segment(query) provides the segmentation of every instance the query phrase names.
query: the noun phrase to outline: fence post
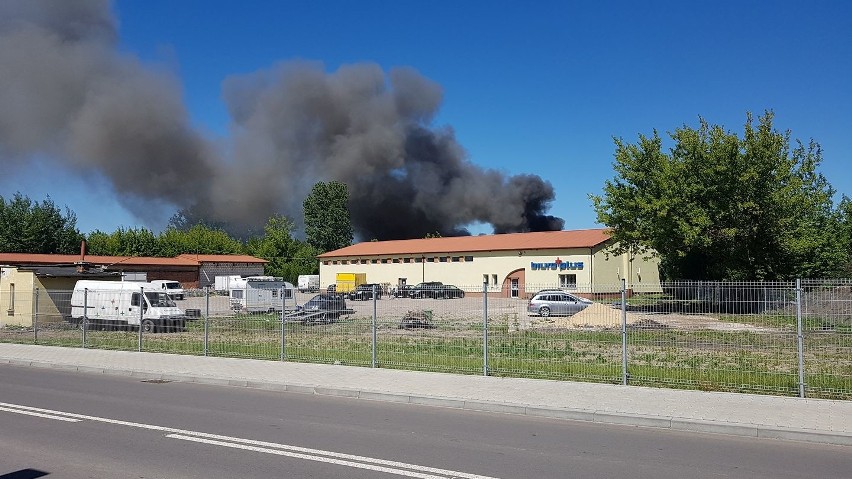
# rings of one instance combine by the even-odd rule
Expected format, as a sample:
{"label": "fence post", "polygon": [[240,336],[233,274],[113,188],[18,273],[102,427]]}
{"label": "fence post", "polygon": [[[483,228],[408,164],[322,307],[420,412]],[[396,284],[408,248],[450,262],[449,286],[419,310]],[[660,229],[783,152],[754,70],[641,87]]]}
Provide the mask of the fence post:
{"label": "fence post", "polygon": [[34,304],[33,321],[32,319],[33,327],[33,334],[34,334],[33,338],[34,344],[38,344],[38,325],[39,303],[39,289],[40,288],[36,287],[34,293],[35,293],[34,298]]}
{"label": "fence post", "polygon": [[802,311],[801,304],[802,300],[801,287],[801,280],[796,278],[796,299],[797,335],[798,372],[798,381],[799,397],[804,398],[805,396],[805,385],[804,362],[803,328]]}
{"label": "fence post", "polygon": [[286,287],[282,285],[281,290],[281,294],[282,308],[280,317],[281,321],[280,344],[280,361],[285,361],[286,357],[286,328],[285,321],[286,299],[285,293],[286,291]]}
{"label": "fence post", "polygon": [[144,287],[140,287],[139,314],[138,344],[138,351],[141,352],[143,344],[143,319],[144,309],[143,305],[145,304]]}
{"label": "fence post", "polygon": [[489,373],[488,354],[488,298],[487,289],[488,285],[487,281],[483,281],[483,375],[487,377]]}
{"label": "fence post", "polygon": [[371,327],[372,331],[371,358],[371,363],[373,368],[377,368],[377,293],[376,286],[375,283],[372,287],[372,300],[373,304],[372,323]]}
{"label": "fence post", "polygon": [[622,345],[622,385],[628,385],[628,366],[627,343],[627,314],[626,302],[627,298],[626,287],[626,279],[622,277],[621,294],[621,313]]}
{"label": "fence post", "polygon": [[203,350],[204,357],[208,355],[209,335],[209,326],[210,304],[210,290],[209,286],[205,286],[205,306],[204,327]]}
{"label": "fence post", "polygon": [[88,308],[87,304],[88,294],[88,288],[84,288],[84,300],[83,305],[84,311],[82,325],[82,348],[86,348],[86,334],[88,319]]}

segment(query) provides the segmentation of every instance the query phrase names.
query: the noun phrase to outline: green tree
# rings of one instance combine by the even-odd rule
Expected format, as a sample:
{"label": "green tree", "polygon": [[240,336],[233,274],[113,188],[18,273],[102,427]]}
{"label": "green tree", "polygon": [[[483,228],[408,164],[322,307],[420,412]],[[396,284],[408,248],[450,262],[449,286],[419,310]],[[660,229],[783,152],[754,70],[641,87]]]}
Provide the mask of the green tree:
{"label": "green tree", "polygon": [[274,216],[268,220],[262,237],[251,238],[246,247],[248,254],[264,259],[268,261],[265,269],[267,274],[283,277],[287,281],[295,283],[299,274],[317,274],[318,268],[316,256],[321,253],[310,245],[293,238],[294,224],[284,216]]}
{"label": "green tree", "polygon": [[243,244],[221,229],[200,224],[196,224],[184,230],[169,227],[159,235],[160,250],[163,257],[172,257],[182,254],[242,254],[245,250]]}
{"label": "green tree", "polygon": [[684,126],[669,134],[675,145],[664,153],[662,140],[656,130],[651,138],[641,135],[635,145],[615,138],[615,177],[605,182],[602,196],[591,196],[599,222],[611,228],[619,249],[646,253],[653,251],[660,255],[662,272],[669,279],[770,280],[837,275],[846,253],[843,245],[831,231],[838,225],[838,215],[832,205],[833,189],[817,169],[823,156],[819,145],[812,141],[807,144],[797,141],[791,148],[790,133],[776,131],[772,126],[773,113],[768,111],[755,123],[749,113],[742,138],[702,119],[697,129]]}
{"label": "green tree", "polygon": [[844,277],[850,277],[852,274],[852,200],[844,195],[838,206],[837,217],[837,227],[838,237],[842,244],[845,252],[840,275]]}
{"label": "green tree", "polygon": [[311,192],[303,202],[306,240],[312,246],[322,252],[327,252],[351,245],[354,235],[350,214],[347,205],[349,197],[347,186],[342,182],[332,181],[327,183],[319,182],[314,185]]}
{"label": "green tree", "polygon": [[152,231],[145,228],[126,228],[122,227],[109,234],[97,230],[89,235],[87,239],[87,245],[88,253],[94,255],[149,257],[161,256],[160,245],[157,237]]}
{"label": "green tree", "polygon": [[5,252],[48,254],[78,254],[83,236],[76,228],[76,215],[66,207],[64,214],[49,197],[40,203],[35,202],[17,192],[8,202],[0,195],[0,251]]}

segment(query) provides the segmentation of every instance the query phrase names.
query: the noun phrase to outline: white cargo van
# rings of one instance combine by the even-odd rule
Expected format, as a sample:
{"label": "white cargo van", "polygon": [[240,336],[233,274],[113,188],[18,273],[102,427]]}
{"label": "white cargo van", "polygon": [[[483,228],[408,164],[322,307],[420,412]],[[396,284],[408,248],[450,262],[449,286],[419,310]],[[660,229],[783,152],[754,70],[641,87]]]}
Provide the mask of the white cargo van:
{"label": "white cargo van", "polygon": [[301,292],[318,292],[320,288],[320,275],[298,275],[298,290]]}
{"label": "white cargo van", "polygon": [[113,281],[79,280],[75,285],[71,299],[71,321],[77,325],[82,325],[85,316],[89,329],[107,329],[135,327],[141,326],[143,332],[181,331],[185,328],[186,315],[162,289],[153,283]]}
{"label": "white cargo van", "polygon": [[181,284],[177,281],[171,280],[155,280],[150,282],[160,289],[168,294],[172,299],[179,300],[183,300],[185,294]]}

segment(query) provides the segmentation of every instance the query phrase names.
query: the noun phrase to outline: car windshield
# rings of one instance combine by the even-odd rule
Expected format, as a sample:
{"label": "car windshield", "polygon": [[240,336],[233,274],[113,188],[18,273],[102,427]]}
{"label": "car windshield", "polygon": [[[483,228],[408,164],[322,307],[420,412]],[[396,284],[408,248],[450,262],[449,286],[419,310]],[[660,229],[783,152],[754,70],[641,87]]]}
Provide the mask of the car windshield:
{"label": "car windshield", "polygon": [[165,293],[157,292],[145,292],[145,296],[152,307],[176,307],[176,303]]}

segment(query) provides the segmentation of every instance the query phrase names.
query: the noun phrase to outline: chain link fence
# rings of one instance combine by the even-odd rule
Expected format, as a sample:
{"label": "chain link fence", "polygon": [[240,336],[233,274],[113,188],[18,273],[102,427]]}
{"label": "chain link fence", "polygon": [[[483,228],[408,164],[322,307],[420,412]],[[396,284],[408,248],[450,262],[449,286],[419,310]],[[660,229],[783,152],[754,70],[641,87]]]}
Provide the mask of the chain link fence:
{"label": "chain link fence", "polygon": [[0,322],[0,341],[64,346],[307,362],[456,373],[613,383],[633,385],[840,399],[852,399],[852,282],[845,280],[808,280],[793,282],[676,282],[653,284],[574,286],[568,289],[526,284],[523,291],[504,291],[492,286],[472,285],[450,293],[398,291],[382,288],[357,295],[276,291],[268,310],[248,312],[227,295],[208,290],[187,291],[185,299],[173,302],[183,315],[181,320],[144,321],[157,308],[127,309],[127,317],[113,322],[97,315],[94,308],[108,308],[102,299],[88,298],[84,315],[72,307],[72,291],[5,292],[4,304],[11,305]]}

